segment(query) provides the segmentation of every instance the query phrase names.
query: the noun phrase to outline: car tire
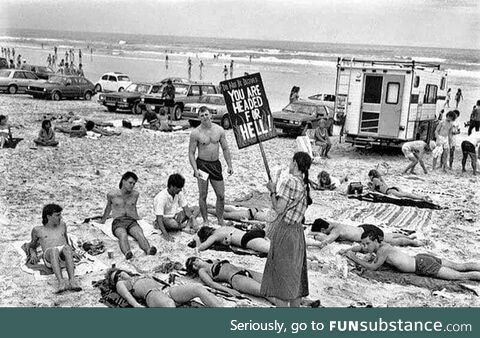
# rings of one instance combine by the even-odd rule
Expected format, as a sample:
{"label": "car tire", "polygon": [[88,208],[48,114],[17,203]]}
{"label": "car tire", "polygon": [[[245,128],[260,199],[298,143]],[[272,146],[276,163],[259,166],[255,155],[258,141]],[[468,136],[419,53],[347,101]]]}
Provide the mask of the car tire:
{"label": "car tire", "polygon": [[109,106],[108,105],[107,110],[110,112],[115,112],[117,109],[117,107]]}
{"label": "car tire", "polygon": [[132,113],[137,115],[142,114],[142,110],[140,106],[139,107],[139,102],[135,102],[133,105],[132,109]]}
{"label": "car tire", "polygon": [[94,88],[95,92],[97,92],[97,93],[102,91],[102,88],[100,84],[96,84]]}
{"label": "car tire", "polygon": [[181,106],[179,105],[175,105],[174,108],[174,119],[176,120],[180,120],[182,117],[183,110]]}
{"label": "car tire", "polygon": [[190,120],[188,121],[190,126],[195,128],[196,127],[201,124],[200,123],[199,121],[192,120]]}
{"label": "car tire", "polygon": [[221,125],[223,129],[227,130],[231,128],[231,123],[228,113],[226,116],[225,114],[221,121]]}
{"label": "car tire", "polygon": [[118,92],[123,92],[124,90],[123,86],[122,88],[121,86],[118,90]]}
{"label": "car tire", "polygon": [[61,96],[60,92],[56,91],[54,91],[51,95],[52,100],[55,101],[59,101],[61,100]]}
{"label": "car tire", "polygon": [[15,85],[10,85],[8,88],[8,93],[11,94],[16,94],[18,90],[17,86]]}
{"label": "car tire", "polygon": [[84,95],[84,99],[88,101],[90,101],[92,97],[92,93],[89,91],[87,91]]}

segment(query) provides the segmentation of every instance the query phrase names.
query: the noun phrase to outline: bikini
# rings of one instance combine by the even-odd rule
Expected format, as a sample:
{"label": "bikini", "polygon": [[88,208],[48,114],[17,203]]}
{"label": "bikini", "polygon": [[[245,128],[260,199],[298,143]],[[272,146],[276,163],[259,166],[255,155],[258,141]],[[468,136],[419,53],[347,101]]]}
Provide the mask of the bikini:
{"label": "bikini", "polygon": [[[227,260],[224,260],[217,262],[212,265],[211,270],[212,276],[214,279],[217,278],[220,272],[223,265],[225,264],[229,264],[231,263]],[[251,274],[248,270],[240,270],[232,275],[229,279],[229,284],[232,285],[232,281],[235,276],[239,275],[244,276],[249,278],[253,278]]]}

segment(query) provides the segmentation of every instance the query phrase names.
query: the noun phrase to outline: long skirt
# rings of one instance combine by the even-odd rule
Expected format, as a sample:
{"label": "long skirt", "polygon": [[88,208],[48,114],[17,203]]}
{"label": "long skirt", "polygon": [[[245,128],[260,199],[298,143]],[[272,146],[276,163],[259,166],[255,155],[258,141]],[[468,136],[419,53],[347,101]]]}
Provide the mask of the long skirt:
{"label": "long skirt", "polygon": [[308,283],[306,245],[303,229],[301,223],[293,224],[288,224],[283,220],[271,229],[271,244],[267,259],[265,266],[261,288],[261,294],[267,297],[274,297],[283,300],[289,301],[309,295]]}

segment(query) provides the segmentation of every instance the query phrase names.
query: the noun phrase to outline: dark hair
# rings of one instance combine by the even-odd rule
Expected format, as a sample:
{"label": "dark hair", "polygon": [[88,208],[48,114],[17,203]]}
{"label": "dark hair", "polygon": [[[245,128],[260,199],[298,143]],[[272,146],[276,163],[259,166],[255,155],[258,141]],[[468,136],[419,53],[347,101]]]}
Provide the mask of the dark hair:
{"label": "dark hair", "polygon": [[127,180],[131,178],[133,178],[135,181],[136,182],[138,181],[138,177],[135,173],[128,171],[122,177],[119,184],[119,188],[121,189],[123,185],[123,180]]}
{"label": "dark hair", "polygon": [[87,131],[89,131],[93,130],[94,126],[95,128],[95,123],[93,121],[89,120],[87,121],[85,126]]}
{"label": "dark hair", "polygon": [[198,117],[201,113],[208,112],[210,113],[209,109],[205,106],[203,106],[199,108],[198,111]]}
{"label": "dark hair", "polygon": [[314,232],[319,232],[323,229],[327,229],[329,227],[330,223],[321,218],[316,218],[311,228],[311,231]]}
{"label": "dark hair", "polygon": [[373,178],[379,178],[381,177],[380,173],[375,169],[373,169],[369,171],[368,176],[370,176],[368,177],[373,176]]}
{"label": "dark hair", "polygon": [[[361,239],[368,238],[372,240],[372,241],[376,241],[380,243],[384,240],[383,239],[378,231],[373,229],[371,229],[364,231],[365,232],[361,235]],[[383,231],[382,232],[383,234]]]}
{"label": "dark hair", "polygon": [[199,258],[197,257],[194,256],[190,257],[186,260],[185,267],[188,275],[194,276],[198,274],[198,271],[193,268],[193,263]]}
{"label": "dark hair", "polygon": [[306,186],[307,198],[307,206],[312,204],[313,202],[310,196],[310,189],[309,170],[312,160],[310,156],[310,155],[305,152],[296,152],[294,155],[293,159],[297,164],[298,168],[304,175],[304,182]]}
{"label": "dark hair", "polygon": [[167,84],[171,85],[172,84],[172,80],[170,79],[168,79],[167,82]]}
{"label": "dark hair", "polygon": [[455,114],[457,118],[458,118],[460,114],[459,110],[456,109],[452,111],[455,113]]}
{"label": "dark hair", "polygon": [[[362,224],[358,226],[364,230],[364,233],[370,231],[375,232],[378,236],[379,239],[383,240],[384,238],[384,234],[383,230],[376,226],[372,224]],[[363,238],[362,236],[361,238]]]}
{"label": "dark hair", "polygon": [[[331,184],[331,179],[329,173],[325,171],[321,171],[318,176],[319,177],[320,177],[319,181],[320,187],[330,186]],[[325,178],[325,184],[322,183],[321,178]]]}
{"label": "dark hair", "polygon": [[215,230],[215,228],[207,226],[203,226],[198,230],[197,235],[200,240],[201,243],[205,242],[214,232]]}
{"label": "dark hair", "polygon": [[128,271],[117,268],[111,267],[113,268],[108,269],[104,277],[109,287],[115,289],[119,278],[120,273],[124,272],[130,276],[136,276],[139,274],[132,273]]}
{"label": "dark hair", "polygon": [[480,106],[480,100],[477,100],[476,105],[479,106]]}
{"label": "dark hair", "polygon": [[167,187],[171,187],[172,186],[178,188],[183,188],[185,183],[185,178],[181,175],[177,173],[170,175],[168,179]]}
{"label": "dark hair", "polygon": [[449,111],[446,116],[446,117],[452,119],[450,120],[455,121],[457,117],[456,113],[453,111]]}
{"label": "dark hair", "polygon": [[8,117],[5,115],[0,115],[0,122],[5,119]]}
{"label": "dark hair", "polygon": [[48,223],[48,217],[46,216],[50,216],[56,213],[62,212],[63,209],[58,205],[56,204],[47,204],[49,205],[45,205],[42,212],[42,224],[44,225]]}
{"label": "dark hair", "polygon": [[51,127],[51,121],[47,119],[46,119],[42,121],[42,129],[47,130],[47,126],[49,123]]}

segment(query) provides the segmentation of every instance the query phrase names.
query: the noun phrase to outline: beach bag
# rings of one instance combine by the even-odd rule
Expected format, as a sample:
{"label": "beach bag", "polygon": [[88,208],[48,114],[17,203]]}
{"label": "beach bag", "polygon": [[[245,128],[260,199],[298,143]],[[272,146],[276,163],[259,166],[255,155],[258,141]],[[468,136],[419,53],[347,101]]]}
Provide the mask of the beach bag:
{"label": "beach bag", "polygon": [[132,129],[132,123],[128,120],[122,120],[122,126],[129,129]]}
{"label": "beach bag", "polygon": [[347,195],[356,194],[362,194],[363,192],[363,186],[361,182],[351,182],[348,186],[347,191]]}

